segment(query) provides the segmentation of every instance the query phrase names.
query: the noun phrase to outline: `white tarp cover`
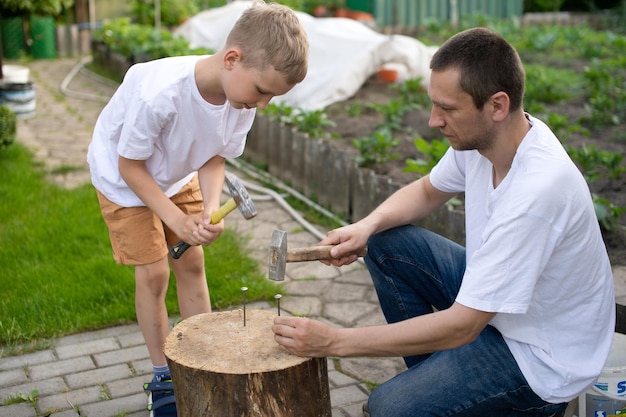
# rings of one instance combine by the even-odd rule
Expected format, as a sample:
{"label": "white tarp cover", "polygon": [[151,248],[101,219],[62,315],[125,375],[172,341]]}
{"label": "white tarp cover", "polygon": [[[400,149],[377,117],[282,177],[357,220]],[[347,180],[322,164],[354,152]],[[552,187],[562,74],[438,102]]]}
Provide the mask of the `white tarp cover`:
{"label": "white tarp cover", "polygon": [[[426,46],[417,40],[408,36],[380,34],[360,22],[345,18],[317,18],[302,12],[296,12],[307,33],[310,45],[309,68],[306,78],[288,93],[282,96],[274,98],[272,102],[282,102],[292,107],[300,108],[308,111],[322,109],[333,103],[343,101],[355,94],[369,77],[382,67],[392,67],[398,70],[400,80],[422,77],[426,86],[430,75],[429,62],[436,48]],[[206,10],[189,19],[175,31],[175,35],[181,35],[189,41],[192,47],[204,47],[214,50],[219,50],[224,46],[228,33],[244,10],[252,6],[253,1],[234,1],[223,7]]]}

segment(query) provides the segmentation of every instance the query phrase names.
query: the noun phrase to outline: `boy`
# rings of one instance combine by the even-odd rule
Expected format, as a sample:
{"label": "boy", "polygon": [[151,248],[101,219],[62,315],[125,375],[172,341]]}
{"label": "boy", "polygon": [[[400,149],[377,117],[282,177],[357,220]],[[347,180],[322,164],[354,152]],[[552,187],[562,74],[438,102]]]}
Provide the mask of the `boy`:
{"label": "boy", "polygon": [[[145,385],[151,392],[148,406],[153,416],[176,416],[171,380],[162,348],[169,330],[165,299],[171,266],[175,274],[181,318],[211,311],[202,246],[211,244],[224,231],[224,221],[210,225],[210,216],[219,206],[225,171],[225,159],[240,156],[257,107],[265,108],[272,97],[285,94],[306,76],[308,61],[308,41],[304,30],[294,12],[285,6],[258,1],[243,13],[232,29],[223,48],[211,56],[172,57],[135,65],[129,69],[122,84],[99,116],[88,152],[88,161],[104,219],[108,226],[114,258],[120,264],[135,266],[137,320],[144,336],[154,369],[153,383]],[[193,245],[177,261],[168,256],[168,246],[181,240]]]}

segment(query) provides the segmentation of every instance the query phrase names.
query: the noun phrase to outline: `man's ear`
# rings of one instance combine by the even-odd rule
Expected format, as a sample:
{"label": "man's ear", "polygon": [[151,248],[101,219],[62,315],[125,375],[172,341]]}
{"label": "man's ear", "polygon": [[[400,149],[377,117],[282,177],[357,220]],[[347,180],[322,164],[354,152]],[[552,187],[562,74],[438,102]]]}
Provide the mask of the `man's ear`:
{"label": "man's ear", "polygon": [[232,70],[237,64],[242,61],[243,57],[240,49],[236,47],[231,47],[225,52],[224,57],[224,68],[228,70]]}
{"label": "man's ear", "polygon": [[508,95],[504,92],[500,91],[492,95],[489,101],[492,109],[492,118],[496,121],[501,121],[505,119],[509,115],[510,105],[510,99]]}

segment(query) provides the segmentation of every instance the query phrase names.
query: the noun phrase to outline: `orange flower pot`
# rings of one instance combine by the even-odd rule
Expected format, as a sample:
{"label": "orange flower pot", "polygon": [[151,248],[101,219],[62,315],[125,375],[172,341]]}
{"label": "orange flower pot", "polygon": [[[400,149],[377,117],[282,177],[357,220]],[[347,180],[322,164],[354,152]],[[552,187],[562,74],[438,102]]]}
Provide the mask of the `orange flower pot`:
{"label": "orange flower pot", "polygon": [[378,70],[377,75],[378,80],[390,83],[397,81],[398,75],[398,71],[394,69],[390,69],[382,68]]}

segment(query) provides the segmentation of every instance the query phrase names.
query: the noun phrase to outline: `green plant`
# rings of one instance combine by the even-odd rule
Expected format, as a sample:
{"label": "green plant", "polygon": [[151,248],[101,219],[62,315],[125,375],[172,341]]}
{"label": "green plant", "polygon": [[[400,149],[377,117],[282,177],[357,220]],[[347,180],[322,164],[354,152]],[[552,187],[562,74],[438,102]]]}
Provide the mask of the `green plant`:
{"label": "green plant", "polygon": [[[160,0],[160,16],[161,24],[165,26],[172,27],[179,25],[189,18],[198,13],[199,9],[197,3],[193,0]],[[146,25],[155,25],[155,0],[133,0],[131,4],[131,10],[134,21],[139,24]]]}
{"label": "green plant", "polygon": [[526,78],[525,102],[558,103],[582,95],[582,77],[573,70],[552,68],[544,65],[534,64],[525,64]]}
{"label": "green plant", "polygon": [[29,394],[19,393],[15,394],[15,395],[4,400],[4,404],[5,406],[13,404],[26,402],[30,403],[34,407],[36,407],[37,402],[39,395],[39,390],[34,389]]}
{"label": "green plant", "polygon": [[584,145],[578,148],[567,145],[564,146],[569,155],[579,166],[587,182],[593,182],[606,173],[611,180],[616,180],[626,171],[626,167],[621,164],[623,157],[621,153],[605,151],[599,149],[594,145]]}
{"label": "green plant", "polygon": [[607,199],[598,196],[593,193],[593,201],[596,214],[602,228],[608,231],[612,231],[616,227],[618,218],[626,212],[626,207],[619,207],[615,205]]}
{"label": "green plant", "polygon": [[130,18],[118,18],[105,23],[103,26],[94,33],[94,39],[102,42],[112,51],[129,58],[145,57],[148,60],[172,56],[208,54],[212,52],[205,48],[190,48],[189,42],[181,36],[174,36],[169,30],[158,30],[151,26],[131,23]]}
{"label": "green plant", "polygon": [[364,167],[369,167],[376,165],[384,164],[400,156],[396,153],[392,152],[392,149],[400,144],[400,139],[393,139],[391,130],[387,128],[380,128],[370,136],[352,140],[354,145],[360,153],[355,159],[359,166]]}
{"label": "green plant", "polygon": [[311,138],[315,138],[322,137],[325,133],[326,129],[335,126],[335,124],[328,116],[325,110],[319,110],[307,111],[301,110],[294,113],[291,121],[299,132],[306,133]]}
{"label": "green plant", "polygon": [[449,143],[445,138],[441,140],[433,140],[429,142],[422,138],[418,138],[414,140],[414,144],[418,152],[425,158],[409,159],[406,160],[405,172],[413,172],[418,174],[418,176],[423,176],[429,173],[436,164],[443,156],[449,148]]}
{"label": "green plant", "polygon": [[0,0],[0,9],[3,15],[7,14],[15,14],[15,15],[31,13],[32,14],[47,16],[59,16],[63,10],[70,10],[74,4],[74,0]]}
{"label": "green plant", "polygon": [[296,113],[295,108],[290,106],[285,103],[269,103],[267,107],[259,112],[271,119],[279,121],[286,124],[292,124]]}
{"label": "green plant", "polygon": [[574,133],[579,133],[585,136],[589,136],[590,132],[579,124],[570,122],[567,116],[557,113],[549,113],[540,117],[552,130],[559,139],[564,142]]}
{"label": "green plant", "polygon": [[401,83],[390,84],[390,88],[399,92],[401,104],[409,109],[420,108],[428,108],[430,105],[430,99],[423,85],[423,78],[421,77],[409,79]]}
{"label": "green plant", "polygon": [[593,60],[590,66],[586,67],[583,72],[584,77],[587,83],[589,98],[588,102],[591,114],[586,120],[590,122],[593,126],[597,126],[601,127],[610,124],[617,125],[626,121],[626,79],[622,70],[626,64],[626,58],[620,57],[620,58],[601,60]]}
{"label": "green plant", "polygon": [[401,100],[391,99],[387,104],[369,103],[368,106],[369,107],[383,116],[384,122],[378,125],[377,128],[387,128],[391,130],[401,130],[403,127],[403,116],[407,111],[411,110],[411,106],[406,104]]}
{"label": "green plant", "polygon": [[10,145],[15,141],[17,132],[17,118],[14,112],[5,105],[0,105],[0,149],[1,149]]}
{"label": "green plant", "polygon": [[345,109],[349,116],[352,117],[359,117],[363,112],[363,106],[359,103],[352,103],[348,105],[347,105]]}

